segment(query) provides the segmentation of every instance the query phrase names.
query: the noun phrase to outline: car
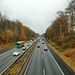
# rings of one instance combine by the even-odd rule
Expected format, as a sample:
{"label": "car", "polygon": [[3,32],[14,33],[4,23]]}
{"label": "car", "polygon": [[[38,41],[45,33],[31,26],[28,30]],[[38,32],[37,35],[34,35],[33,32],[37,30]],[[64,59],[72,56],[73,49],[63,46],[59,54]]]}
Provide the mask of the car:
{"label": "car", "polygon": [[38,46],[37,44],[37,48],[40,48],[39,44]]}
{"label": "car", "polygon": [[27,45],[28,46],[30,46],[29,42]]}
{"label": "car", "polygon": [[22,50],[26,50],[26,49],[25,45],[23,48],[22,46]]}
{"label": "car", "polygon": [[42,38],[42,41],[44,41],[44,38]]}
{"label": "car", "polygon": [[46,47],[45,46],[44,51],[48,51],[48,48]]}
{"label": "car", "polygon": [[32,38],[32,41],[34,41],[34,38]]}
{"label": "car", "polygon": [[20,53],[19,51],[15,51],[13,54],[13,56],[17,56],[21,54]]}
{"label": "car", "polygon": [[43,41],[42,44],[45,44]]}

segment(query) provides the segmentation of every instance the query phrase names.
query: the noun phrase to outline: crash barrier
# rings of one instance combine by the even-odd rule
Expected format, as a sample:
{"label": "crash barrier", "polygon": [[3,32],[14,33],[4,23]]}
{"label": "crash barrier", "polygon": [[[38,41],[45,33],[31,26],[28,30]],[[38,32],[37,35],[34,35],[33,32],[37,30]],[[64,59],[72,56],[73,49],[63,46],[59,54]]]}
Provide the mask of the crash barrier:
{"label": "crash barrier", "polygon": [[[18,60],[19,58],[20,60],[20,57],[26,52],[26,50],[23,54],[18,57],[6,68],[0,73],[0,75],[6,75],[6,74],[14,65]],[[37,41],[33,43],[27,50],[33,45],[37,42]]]}
{"label": "crash barrier", "polygon": [[[1,54],[8,51],[9,50],[10,50],[16,47],[17,46],[14,46],[9,48],[7,47],[0,49],[0,54]],[[13,43],[13,45],[14,45],[14,44]]]}
{"label": "crash barrier", "polygon": [[24,73],[28,65],[33,53],[35,46],[37,43],[34,44],[34,45],[25,56],[26,57],[27,57],[21,68],[17,74],[18,75],[24,75]]}

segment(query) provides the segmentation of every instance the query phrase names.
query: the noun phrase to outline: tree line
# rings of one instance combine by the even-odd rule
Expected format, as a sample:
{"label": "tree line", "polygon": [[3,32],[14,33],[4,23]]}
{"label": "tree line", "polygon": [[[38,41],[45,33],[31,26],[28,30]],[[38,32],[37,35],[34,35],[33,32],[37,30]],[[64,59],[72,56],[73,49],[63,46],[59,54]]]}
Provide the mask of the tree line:
{"label": "tree line", "polygon": [[11,43],[24,40],[25,42],[25,40],[29,40],[36,37],[38,35],[28,27],[27,26],[23,26],[23,25],[20,21],[16,20],[18,21],[12,21],[6,18],[6,16],[2,16],[1,11],[0,14],[0,45],[2,43],[6,44],[7,43]]}
{"label": "tree line", "polygon": [[57,45],[62,46],[64,44],[68,46],[66,47],[71,47],[71,48],[75,47],[74,43],[75,45],[75,0],[71,0],[71,3],[70,1],[67,7],[64,12],[62,11],[58,11],[57,14],[57,18],[52,22],[51,26],[48,27],[45,34],[48,41],[48,42],[52,42],[51,41],[56,43]]}

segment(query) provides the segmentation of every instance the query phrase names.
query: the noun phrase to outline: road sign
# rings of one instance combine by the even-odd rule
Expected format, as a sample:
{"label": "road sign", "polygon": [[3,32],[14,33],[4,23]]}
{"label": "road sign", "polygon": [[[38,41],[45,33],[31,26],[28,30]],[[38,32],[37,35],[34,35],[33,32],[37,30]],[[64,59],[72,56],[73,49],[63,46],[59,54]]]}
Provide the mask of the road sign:
{"label": "road sign", "polygon": [[45,38],[47,37],[43,35],[42,37]]}

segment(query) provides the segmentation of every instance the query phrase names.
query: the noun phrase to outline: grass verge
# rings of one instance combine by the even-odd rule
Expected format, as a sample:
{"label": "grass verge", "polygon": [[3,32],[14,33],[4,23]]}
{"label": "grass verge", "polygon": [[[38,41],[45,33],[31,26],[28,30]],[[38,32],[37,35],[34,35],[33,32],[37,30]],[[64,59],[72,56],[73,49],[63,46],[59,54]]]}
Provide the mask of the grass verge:
{"label": "grass verge", "polygon": [[54,52],[60,56],[62,58],[60,59],[64,59],[62,60],[67,64],[75,71],[75,63],[69,58],[65,56],[60,52],[56,49],[50,44],[48,43],[50,47],[54,50]]}
{"label": "grass verge", "polygon": [[16,46],[16,44],[12,44],[14,45],[11,45],[8,47],[1,49],[0,52],[8,49]]}
{"label": "grass verge", "polygon": [[16,64],[11,68],[12,69],[8,71],[6,75],[17,75],[17,70],[18,72],[21,67],[23,63],[23,60],[18,61],[20,62],[16,62]]}

